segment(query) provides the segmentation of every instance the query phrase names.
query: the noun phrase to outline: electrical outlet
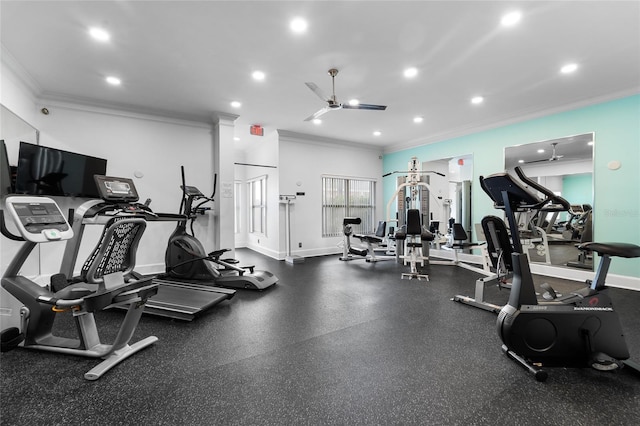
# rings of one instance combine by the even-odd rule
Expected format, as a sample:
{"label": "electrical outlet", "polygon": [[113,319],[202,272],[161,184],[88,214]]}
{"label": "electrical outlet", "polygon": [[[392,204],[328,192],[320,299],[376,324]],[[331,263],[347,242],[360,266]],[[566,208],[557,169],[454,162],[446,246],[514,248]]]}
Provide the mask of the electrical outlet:
{"label": "electrical outlet", "polygon": [[299,242],[299,246],[298,244],[299,248],[302,248],[302,242]]}

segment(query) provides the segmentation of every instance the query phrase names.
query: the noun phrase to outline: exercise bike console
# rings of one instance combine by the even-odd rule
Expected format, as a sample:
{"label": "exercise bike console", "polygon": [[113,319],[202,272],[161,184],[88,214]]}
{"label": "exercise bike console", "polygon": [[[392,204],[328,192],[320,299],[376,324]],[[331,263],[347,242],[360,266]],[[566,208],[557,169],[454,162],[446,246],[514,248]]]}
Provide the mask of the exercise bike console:
{"label": "exercise bike console", "polygon": [[57,205],[52,199],[43,197],[35,197],[14,196],[6,198],[6,205],[21,235],[27,240],[34,243],[41,243],[49,241],[62,240],[66,240],[73,237],[73,232],[67,221]]}

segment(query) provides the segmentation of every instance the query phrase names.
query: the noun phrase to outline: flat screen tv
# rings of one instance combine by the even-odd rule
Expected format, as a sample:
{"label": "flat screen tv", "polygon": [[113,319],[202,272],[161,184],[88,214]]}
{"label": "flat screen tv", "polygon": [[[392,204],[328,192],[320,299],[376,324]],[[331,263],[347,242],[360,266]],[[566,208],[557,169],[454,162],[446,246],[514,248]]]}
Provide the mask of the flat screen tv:
{"label": "flat screen tv", "polygon": [[20,194],[100,198],[93,176],[106,174],[107,160],[24,142],[20,142],[18,163],[16,177],[15,192]]}

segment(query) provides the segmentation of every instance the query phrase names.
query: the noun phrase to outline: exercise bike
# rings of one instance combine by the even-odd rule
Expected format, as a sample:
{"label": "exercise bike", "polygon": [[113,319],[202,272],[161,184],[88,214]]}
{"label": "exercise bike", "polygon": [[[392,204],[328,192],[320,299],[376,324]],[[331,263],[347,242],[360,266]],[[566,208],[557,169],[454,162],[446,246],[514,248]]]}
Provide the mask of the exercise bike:
{"label": "exercise bike", "polygon": [[[24,305],[20,310],[21,328],[13,327],[2,332],[2,353],[21,345],[26,348],[103,359],[103,361],[84,375],[87,380],[96,380],[113,367],[135,353],[153,344],[158,340],[154,335],[129,345],[148,299],[157,293],[158,287],[150,278],[125,281],[125,270],[134,263],[137,244],[146,226],[145,220],[140,218],[115,218],[110,221],[92,255],[83,268],[82,281],[55,291],[39,285],[18,273],[37,244],[69,240],[75,234],[55,202],[45,197],[12,196],[7,198],[5,203],[21,235],[14,235],[5,227],[4,216],[0,211],[0,226],[3,235],[10,239],[24,242],[3,276],[1,283],[4,288]],[[107,345],[100,342],[94,313],[112,307],[121,307],[127,309],[127,313],[121,325],[113,344]],[[79,338],[73,339],[54,335],[53,328],[55,317],[66,312],[73,314]]]}
{"label": "exercise bike", "polygon": [[[497,331],[503,343],[502,349],[504,353],[534,375],[537,381],[545,381],[549,374],[539,366],[592,367],[600,371],[616,370],[625,365],[636,372],[640,372],[640,365],[631,361],[618,316],[607,293],[605,282],[611,258],[615,256],[629,258],[640,257],[640,246],[623,243],[587,243],[579,245],[579,249],[597,252],[601,259],[595,278],[592,282],[587,281],[588,287],[548,301],[541,301],[537,299],[527,256],[523,250],[517,230],[515,211],[540,207],[549,202],[549,198],[539,199],[536,192],[530,190],[508,173],[499,173],[486,177],[480,177],[481,187],[494,202],[494,207],[504,210],[508,221],[514,250],[512,254],[513,278],[509,302],[500,310],[497,321]],[[520,168],[516,166],[516,173],[520,176],[525,176]]]}
{"label": "exercise bike", "polygon": [[[221,256],[231,249],[222,249],[207,253],[199,240],[195,237],[193,226],[195,220],[199,214],[203,214],[211,208],[203,206],[209,202],[213,202],[216,189],[216,181],[214,177],[214,186],[212,194],[209,198],[195,187],[186,185],[184,167],[181,167],[182,183],[181,187],[183,194],[179,213],[184,216],[183,220],[178,221],[176,228],[170,237],[165,255],[166,276],[175,279],[198,282],[210,282],[214,285],[226,287],[259,290],[263,290],[277,283],[278,279],[274,274],[266,271],[256,271],[253,266],[238,267],[236,259],[222,259]],[[191,233],[187,232],[188,223]]]}

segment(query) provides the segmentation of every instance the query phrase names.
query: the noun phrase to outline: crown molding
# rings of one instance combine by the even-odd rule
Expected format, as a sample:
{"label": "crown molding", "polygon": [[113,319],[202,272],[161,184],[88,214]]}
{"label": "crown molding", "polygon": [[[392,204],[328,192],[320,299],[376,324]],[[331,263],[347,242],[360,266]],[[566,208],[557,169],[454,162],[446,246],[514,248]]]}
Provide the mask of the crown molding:
{"label": "crown molding", "polygon": [[129,105],[108,103],[104,102],[97,102],[93,100],[48,93],[40,98],[39,103],[53,112],[55,108],[95,113],[153,121],[196,127],[209,128],[214,124],[211,117],[186,115],[170,111],[156,110]]}
{"label": "crown molding", "polygon": [[361,143],[354,142],[336,139],[321,136],[299,133],[281,129],[276,129],[280,140],[288,141],[292,142],[334,147],[343,148],[349,147],[352,148],[362,149],[379,153],[383,151],[382,147],[369,145]]}
{"label": "crown molding", "polygon": [[436,143],[460,137],[482,132],[548,116],[612,101],[623,98],[640,94],[640,88],[633,89],[622,91],[569,103],[557,107],[534,111],[528,110],[515,111],[499,120],[488,123],[474,123],[460,128],[450,132],[445,132],[401,143],[384,146],[384,154],[390,154],[396,152],[418,147],[424,145]]}

